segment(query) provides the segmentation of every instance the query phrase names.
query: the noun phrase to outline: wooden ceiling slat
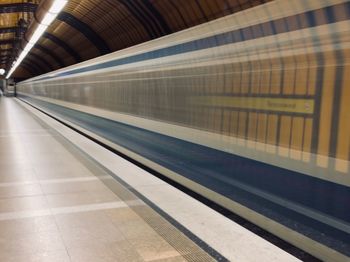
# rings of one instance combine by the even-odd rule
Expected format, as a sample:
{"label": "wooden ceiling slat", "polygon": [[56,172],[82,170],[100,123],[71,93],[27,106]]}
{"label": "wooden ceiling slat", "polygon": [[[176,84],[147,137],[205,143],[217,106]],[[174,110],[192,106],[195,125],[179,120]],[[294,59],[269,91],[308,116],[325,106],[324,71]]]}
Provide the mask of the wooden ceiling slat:
{"label": "wooden ceiling slat", "polygon": [[[42,50],[33,50],[37,57],[31,59],[37,59],[41,57],[54,68],[75,63],[82,60],[86,60],[108,52],[115,51],[191,27],[202,23],[273,0],[146,0],[70,0],[64,10],[46,32],[55,37],[44,37],[38,42],[42,47],[50,51],[51,55]],[[6,21],[14,26],[16,18],[9,16]],[[57,58],[61,59],[59,63]]]}

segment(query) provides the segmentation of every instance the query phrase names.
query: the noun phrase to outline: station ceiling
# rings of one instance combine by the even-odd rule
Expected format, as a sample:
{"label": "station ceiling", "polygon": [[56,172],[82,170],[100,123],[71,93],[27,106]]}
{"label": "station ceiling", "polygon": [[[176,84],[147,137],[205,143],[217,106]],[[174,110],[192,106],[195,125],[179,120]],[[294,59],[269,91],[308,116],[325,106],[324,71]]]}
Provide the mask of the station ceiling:
{"label": "station ceiling", "polygon": [[[14,73],[15,78],[22,79],[38,75],[128,47],[169,34],[227,15],[270,1],[271,0],[70,0],[64,9],[44,34]],[[36,14],[45,0],[0,0],[0,67],[9,70],[10,66],[22,47],[21,42],[25,41],[27,30],[31,22],[35,22]]]}
{"label": "station ceiling", "polygon": [[0,0],[0,68],[7,69],[14,59],[18,49],[20,48],[20,42],[23,38],[31,20],[33,19],[35,12],[39,3],[39,0]]}

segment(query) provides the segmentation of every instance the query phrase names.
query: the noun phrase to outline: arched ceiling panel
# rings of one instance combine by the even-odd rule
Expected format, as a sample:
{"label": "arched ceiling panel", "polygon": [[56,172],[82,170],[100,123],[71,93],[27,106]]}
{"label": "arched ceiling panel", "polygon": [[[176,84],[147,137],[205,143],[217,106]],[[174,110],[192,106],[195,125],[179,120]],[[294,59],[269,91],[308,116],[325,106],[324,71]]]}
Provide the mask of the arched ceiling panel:
{"label": "arched ceiling panel", "polygon": [[[18,75],[21,75],[22,77],[22,79],[24,79],[29,78],[32,74],[26,69],[22,67],[21,67],[19,68],[18,69]],[[17,79],[20,80],[21,80],[21,79]]]}
{"label": "arched ceiling panel", "polygon": [[65,23],[58,21],[54,22],[52,27],[49,28],[48,32],[53,35],[54,35],[63,41],[77,52],[83,61],[100,55],[99,51],[95,45],[90,41],[89,42],[81,32]]}
{"label": "arched ceiling panel", "polygon": [[118,0],[136,20],[137,19],[139,22],[145,29],[148,33],[149,37],[152,39],[168,34],[172,33],[170,28],[163,16],[153,5],[152,1],[147,2],[140,0],[131,1],[125,0]]}
{"label": "arched ceiling panel", "polygon": [[21,64],[21,66],[26,67],[24,68],[32,74],[38,74],[40,71],[36,66],[31,63],[27,61],[23,61]]}
{"label": "arched ceiling panel", "polygon": [[25,59],[26,63],[27,61],[29,65],[30,64],[35,70],[40,71],[46,72],[47,71],[45,67],[41,65],[41,63],[31,57],[28,57]]}
{"label": "arched ceiling panel", "polygon": [[82,60],[82,59],[78,52],[72,47],[70,45],[63,41],[59,38],[54,35],[47,32],[45,32],[43,36],[44,37],[52,41],[53,42],[57,45],[63,48],[70,56],[74,58],[75,62],[81,62]]}
{"label": "arched ceiling panel", "polygon": [[46,54],[54,59],[57,64],[61,67],[65,67],[66,65],[64,64],[62,59],[55,53],[50,49],[46,47],[39,44],[35,44],[33,48],[38,50]]}
{"label": "arched ceiling panel", "polygon": [[[76,63],[76,62],[72,56],[67,52],[65,50],[63,47],[53,42],[49,39],[45,37],[43,37],[39,42],[40,46],[46,47],[47,46],[51,46],[50,51],[58,57],[64,65],[67,65]],[[57,59],[56,61],[58,62]]]}
{"label": "arched ceiling panel", "polygon": [[87,40],[92,42],[98,49],[99,50],[101,55],[106,54],[111,52],[111,50],[103,38],[91,28],[89,24],[85,23],[82,19],[79,19],[69,13],[65,12],[63,12],[58,15],[57,19],[63,22],[64,22],[74,28],[86,37]]}
{"label": "arched ceiling panel", "polygon": [[37,59],[38,59],[46,61],[51,65],[52,70],[55,70],[61,67],[59,65],[50,55],[44,53],[38,49],[33,48],[28,56],[29,55],[35,54],[33,55],[37,57]]}
{"label": "arched ceiling panel", "polygon": [[[109,39],[109,43],[113,49],[120,49],[129,46],[127,43],[131,42],[135,43],[139,43],[144,40],[146,41],[152,39],[145,28],[132,14],[128,13],[126,7],[118,3],[113,3],[112,6],[111,12],[107,13],[103,16],[97,21],[96,26],[97,27],[101,28],[100,31],[105,38]],[[106,27],[102,27],[103,24],[109,25]],[[113,20],[117,20],[114,23]]]}
{"label": "arched ceiling panel", "polygon": [[40,63],[40,64],[46,68],[46,72],[54,70],[53,66],[42,56],[40,56],[36,54],[33,52],[32,52],[27,56],[34,59]]}
{"label": "arched ceiling panel", "polygon": [[[40,70],[39,74],[45,73],[44,71],[66,66],[111,52],[135,45],[169,34],[227,15],[262,4],[272,0],[70,0],[63,11],[59,15],[56,20],[49,28],[37,45],[32,51],[35,55],[29,58],[33,61],[43,59],[35,71]],[[0,18],[0,33],[3,27],[3,34],[17,32],[16,24],[1,24]],[[4,36],[0,40],[0,44],[7,48],[11,48],[11,43],[7,42],[8,38]],[[40,69],[44,63],[50,63],[50,68],[46,65],[44,70]],[[19,70],[14,73],[18,77],[22,77],[18,72],[25,72]]]}

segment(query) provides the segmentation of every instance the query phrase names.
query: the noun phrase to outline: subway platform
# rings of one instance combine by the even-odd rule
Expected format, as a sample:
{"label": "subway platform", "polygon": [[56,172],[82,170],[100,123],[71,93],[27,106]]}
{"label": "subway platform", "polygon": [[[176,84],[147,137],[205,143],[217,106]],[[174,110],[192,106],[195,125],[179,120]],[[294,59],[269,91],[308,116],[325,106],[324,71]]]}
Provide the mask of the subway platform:
{"label": "subway platform", "polygon": [[0,261],[167,261],[298,261],[294,257],[156,177],[111,152],[46,115],[15,98],[0,98]]}

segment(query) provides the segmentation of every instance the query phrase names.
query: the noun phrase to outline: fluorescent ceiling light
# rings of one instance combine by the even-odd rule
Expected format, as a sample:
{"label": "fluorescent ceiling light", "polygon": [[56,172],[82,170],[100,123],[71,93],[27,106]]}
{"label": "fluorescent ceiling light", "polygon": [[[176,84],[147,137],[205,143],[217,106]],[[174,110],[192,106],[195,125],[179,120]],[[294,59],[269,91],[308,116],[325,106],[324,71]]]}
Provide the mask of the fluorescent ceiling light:
{"label": "fluorescent ceiling light", "polygon": [[34,45],[40,38],[42,35],[46,30],[48,26],[47,25],[39,24],[39,25],[30,39],[29,42],[30,43]]}
{"label": "fluorescent ceiling light", "polygon": [[48,11],[41,22],[41,24],[48,26],[54,21],[57,15],[57,13],[55,14],[49,12]]}
{"label": "fluorescent ceiling light", "polygon": [[29,41],[17,59],[13,64],[11,68],[6,77],[8,79],[20,64],[28,53],[29,53],[32,48],[40,38],[46,30],[50,24],[54,21],[58,14],[64,7],[67,4],[68,0],[54,0],[54,1],[48,12],[45,15],[43,19],[37,28]]}
{"label": "fluorescent ceiling light", "polygon": [[56,0],[52,5],[50,9],[49,10],[50,13],[57,14],[63,9],[66,4],[67,4],[68,0]]}
{"label": "fluorescent ceiling light", "polygon": [[4,75],[6,71],[4,70],[6,69],[1,68],[0,71],[0,75]]}
{"label": "fluorescent ceiling light", "polygon": [[29,43],[27,43],[27,44],[23,50],[22,52],[27,52],[27,53],[31,50],[34,45],[35,44]]}
{"label": "fluorescent ceiling light", "polygon": [[16,62],[17,65],[18,61],[22,61],[27,54],[26,52],[22,52],[18,58]]}

